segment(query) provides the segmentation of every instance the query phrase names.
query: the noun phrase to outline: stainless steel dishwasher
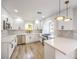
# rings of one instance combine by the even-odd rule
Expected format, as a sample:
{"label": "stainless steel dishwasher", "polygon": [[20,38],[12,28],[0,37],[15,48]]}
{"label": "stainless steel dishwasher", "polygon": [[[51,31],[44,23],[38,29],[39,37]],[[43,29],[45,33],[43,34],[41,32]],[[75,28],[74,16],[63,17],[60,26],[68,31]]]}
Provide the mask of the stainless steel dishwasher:
{"label": "stainless steel dishwasher", "polygon": [[17,45],[27,44],[26,43],[26,35],[17,35]]}

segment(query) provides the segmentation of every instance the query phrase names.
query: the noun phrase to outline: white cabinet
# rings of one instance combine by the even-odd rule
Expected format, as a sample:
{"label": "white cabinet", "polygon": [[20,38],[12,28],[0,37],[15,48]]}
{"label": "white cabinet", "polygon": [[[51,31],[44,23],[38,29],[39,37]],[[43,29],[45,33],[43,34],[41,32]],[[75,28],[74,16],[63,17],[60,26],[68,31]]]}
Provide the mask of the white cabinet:
{"label": "white cabinet", "polygon": [[9,50],[8,53],[9,51],[9,58],[10,58],[17,44],[16,40],[12,40],[12,42],[8,44],[10,46],[7,46]]}
{"label": "white cabinet", "polygon": [[71,20],[66,22],[64,21],[58,21],[58,30],[73,30],[73,20]]}
{"label": "white cabinet", "polygon": [[46,44],[45,43],[44,50],[44,59],[55,59],[55,49],[50,46]]}
{"label": "white cabinet", "polygon": [[27,33],[26,38],[26,43],[30,43],[38,41],[40,41],[39,37],[40,39],[40,33]]}
{"label": "white cabinet", "polygon": [[65,55],[60,52],[56,50],[55,51],[55,59],[76,59],[76,51],[72,51],[74,52],[67,54],[69,55]]}
{"label": "white cabinet", "polygon": [[[73,30],[73,20],[74,20],[73,15],[73,8],[70,8],[69,11],[69,17],[73,19],[72,20],[68,21],[58,21],[58,28],[56,29],[61,30]],[[61,16],[65,16],[66,18],[66,11],[65,10],[61,12]]]}
{"label": "white cabinet", "polygon": [[[68,54],[64,54],[55,48],[45,43],[44,48],[44,59],[76,59],[76,50]],[[53,44],[53,43],[52,42],[52,44]]]}
{"label": "white cabinet", "polygon": [[[10,59],[13,52],[17,44],[16,38],[14,37],[15,38],[11,37],[13,38],[8,38],[8,39],[12,39],[12,41],[10,42],[1,42],[1,59]],[[7,38],[5,39],[7,40]]]}

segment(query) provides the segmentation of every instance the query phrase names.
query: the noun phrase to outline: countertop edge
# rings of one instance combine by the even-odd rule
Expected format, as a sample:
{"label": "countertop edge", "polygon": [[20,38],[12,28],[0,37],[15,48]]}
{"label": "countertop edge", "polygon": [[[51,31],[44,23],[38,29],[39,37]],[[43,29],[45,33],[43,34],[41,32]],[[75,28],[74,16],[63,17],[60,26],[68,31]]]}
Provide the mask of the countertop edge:
{"label": "countertop edge", "polygon": [[44,44],[46,44],[55,49],[62,53],[62,54],[67,55],[72,52],[76,50],[77,48],[77,47],[73,49],[73,50],[69,52],[65,52],[56,47],[45,41]]}
{"label": "countertop edge", "polygon": [[65,55],[67,54],[63,52],[59,49],[53,46],[52,46],[46,42],[43,42],[46,44],[55,49],[59,51],[63,54]]}

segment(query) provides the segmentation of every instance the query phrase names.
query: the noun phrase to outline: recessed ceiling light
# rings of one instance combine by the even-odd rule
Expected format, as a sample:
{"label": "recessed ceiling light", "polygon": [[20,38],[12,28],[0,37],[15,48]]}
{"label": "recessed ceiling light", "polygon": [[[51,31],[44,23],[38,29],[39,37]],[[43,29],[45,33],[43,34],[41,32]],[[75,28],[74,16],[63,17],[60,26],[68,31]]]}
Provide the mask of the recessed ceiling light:
{"label": "recessed ceiling light", "polygon": [[17,9],[13,9],[15,10],[13,11],[17,13],[19,11]]}
{"label": "recessed ceiling light", "polygon": [[66,18],[64,21],[66,22],[72,20],[71,18]]}
{"label": "recessed ceiling light", "polygon": [[45,16],[42,16],[42,18],[45,18]]}
{"label": "recessed ceiling light", "polygon": [[22,22],[22,19],[21,18],[17,18],[16,21],[21,22]]}
{"label": "recessed ceiling light", "polygon": [[37,24],[39,24],[39,21],[37,20],[34,22]]}

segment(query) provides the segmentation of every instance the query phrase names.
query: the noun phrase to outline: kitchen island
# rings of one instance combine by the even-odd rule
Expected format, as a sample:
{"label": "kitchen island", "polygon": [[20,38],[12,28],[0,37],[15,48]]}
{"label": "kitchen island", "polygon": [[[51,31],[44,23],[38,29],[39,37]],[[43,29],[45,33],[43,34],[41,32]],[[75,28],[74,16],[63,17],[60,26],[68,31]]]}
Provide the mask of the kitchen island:
{"label": "kitchen island", "polygon": [[56,39],[45,40],[44,45],[45,43],[44,50],[44,59],[75,59],[76,58],[76,54],[77,44],[77,40],[73,39],[63,38],[54,38]]}

